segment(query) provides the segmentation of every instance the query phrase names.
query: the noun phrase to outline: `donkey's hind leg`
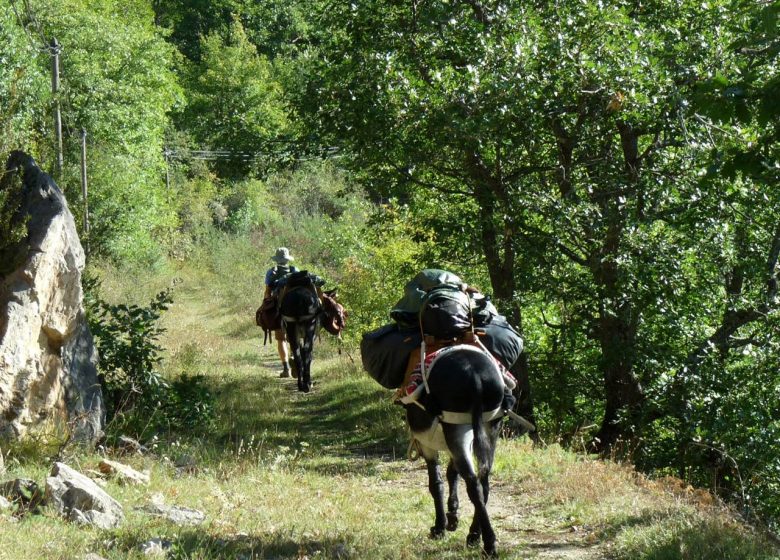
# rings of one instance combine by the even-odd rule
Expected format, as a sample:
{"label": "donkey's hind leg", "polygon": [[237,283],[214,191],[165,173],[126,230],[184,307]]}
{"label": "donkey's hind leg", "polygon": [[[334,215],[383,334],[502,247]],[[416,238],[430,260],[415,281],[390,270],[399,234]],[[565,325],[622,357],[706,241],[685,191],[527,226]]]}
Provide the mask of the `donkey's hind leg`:
{"label": "donkey's hind leg", "polygon": [[303,369],[299,374],[299,382],[304,392],[308,392],[311,388],[311,365],[313,357],[313,347],[316,334],[316,318],[310,321],[301,325],[302,345],[301,351],[302,365]]}
{"label": "donkey's hind leg", "polygon": [[298,373],[292,375],[297,378],[297,386],[299,391],[303,391],[301,376],[302,367],[303,367],[302,361],[300,340],[298,334],[298,327],[297,323],[286,323],[286,334],[288,342],[290,346],[290,352],[293,364],[293,370]]}
{"label": "donkey's hind leg", "polygon": [[[465,425],[443,425],[445,438],[456,469],[465,482],[468,496],[474,507],[474,517],[467,538],[467,545],[472,546],[477,546],[482,538],[485,552],[491,556],[496,554],[495,546],[496,538],[488,514],[486,506],[486,499],[482,477],[478,476],[472,455],[472,443],[477,444],[471,426]],[[479,450],[475,450],[479,456]]]}
{"label": "donkey's hind leg", "polygon": [[436,539],[442,538],[445,532],[444,484],[439,467],[438,451],[419,443],[420,450],[426,464],[428,475],[428,483],[429,491],[433,499],[435,511],[435,519],[434,524],[430,529],[429,538]]}
{"label": "donkey's hind leg", "polygon": [[446,474],[448,485],[449,495],[447,505],[447,524],[446,529],[449,531],[454,531],[457,529],[459,522],[458,515],[459,503],[457,491],[457,485],[459,478],[458,472],[451,459],[448,464]]}
{"label": "donkey's hind leg", "polygon": [[479,465],[478,477],[482,485],[484,498],[486,505],[489,499],[490,487],[490,474],[491,474],[500,430],[501,420],[496,420],[486,426],[487,430],[488,446]]}

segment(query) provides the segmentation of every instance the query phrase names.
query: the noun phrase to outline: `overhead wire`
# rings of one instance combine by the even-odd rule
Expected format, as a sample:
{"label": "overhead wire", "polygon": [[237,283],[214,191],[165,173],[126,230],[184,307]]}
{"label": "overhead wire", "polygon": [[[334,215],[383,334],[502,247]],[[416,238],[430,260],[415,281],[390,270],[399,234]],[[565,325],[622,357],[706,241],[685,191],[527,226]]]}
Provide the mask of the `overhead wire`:
{"label": "overhead wire", "polygon": [[[292,154],[283,150],[261,150],[253,152],[248,152],[236,151],[225,149],[166,149],[164,152],[165,157],[170,159],[185,160],[202,160],[211,161],[230,160],[255,161],[271,157],[275,157]],[[297,160],[302,161],[324,157],[334,156],[338,153],[338,149],[334,147],[328,147],[322,150],[320,156],[304,155],[296,157]],[[265,142],[273,144],[302,145],[299,141],[280,139],[273,139]]]}
{"label": "overhead wire", "polygon": [[[223,161],[228,160],[255,161],[271,157],[288,156],[294,156],[293,150],[260,150],[253,152],[246,152],[223,149],[174,150],[166,149],[164,153],[166,159],[190,160]],[[29,0],[20,0],[23,6],[24,18],[16,0],[10,0],[10,4],[18,23],[31,47],[37,52],[46,53],[54,57],[63,51],[63,46],[53,41],[47,41],[43,28],[32,7]],[[268,139],[262,142],[267,145],[285,145],[289,148],[297,146],[300,152],[310,152],[306,154],[300,153],[294,158],[298,161],[304,161],[326,157],[335,157],[339,150],[334,147],[328,147],[318,150],[319,154],[311,154],[305,141],[282,138]],[[75,114],[69,98],[66,94],[67,88],[58,95],[61,104],[65,110],[63,114]],[[69,123],[69,119],[63,119],[64,136],[69,137],[78,135],[79,131],[73,128]],[[33,35],[30,30],[31,26],[38,36],[39,42]]]}
{"label": "overhead wire", "polygon": [[52,55],[57,54],[59,48],[57,47],[49,45],[43,30],[42,26],[30,4],[29,0],[22,0],[25,8],[26,13],[30,21],[33,23],[41,41],[45,48]]}

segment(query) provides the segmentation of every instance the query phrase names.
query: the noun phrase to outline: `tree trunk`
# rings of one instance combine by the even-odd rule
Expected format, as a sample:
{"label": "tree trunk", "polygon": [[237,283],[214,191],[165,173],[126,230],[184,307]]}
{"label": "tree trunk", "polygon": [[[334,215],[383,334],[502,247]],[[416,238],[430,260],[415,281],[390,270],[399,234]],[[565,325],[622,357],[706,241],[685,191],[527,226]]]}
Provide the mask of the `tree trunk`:
{"label": "tree trunk", "polygon": [[[481,180],[474,189],[480,208],[481,237],[483,249],[494,295],[498,308],[508,310],[508,320],[523,337],[522,320],[522,312],[514,299],[516,286],[514,266],[515,256],[511,224],[505,223],[502,242],[496,226],[495,210],[496,206],[495,190],[499,187],[494,180],[489,187]],[[528,358],[525,350],[510,370],[519,382],[514,394],[517,400],[515,411],[535,425],[535,420],[530,382],[530,371]],[[485,169],[481,168],[472,172],[472,175],[485,180]],[[529,436],[538,443],[538,434],[534,432]]]}
{"label": "tree trunk", "polygon": [[602,369],[605,391],[605,411],[600,429],[588,445],[591,451],[599,453],[609,452],[618,441],[631,438],[636,430],[636,425],[645,397],[640,384],[633,372],[633,357],[636,339],[635,329],[625,317],[602,316],[599,322],[599,336],[602,354]]}
{"label": "tree trunk", "polygon": [[590,269],[599,292],[599,318],[597,323],[598,337],[601,348],[601,363],[605,392],[605,412],[600,429],[588,445],[591,450],[603,454],[611,451],[617,442],[631,437],[636,428],[645,396],[633,369],[636,344],[636,311],[619,267],[620,243],[625,218],[620,201],[602,199],[602,211],[609,223],[601,249],[590,257]]}

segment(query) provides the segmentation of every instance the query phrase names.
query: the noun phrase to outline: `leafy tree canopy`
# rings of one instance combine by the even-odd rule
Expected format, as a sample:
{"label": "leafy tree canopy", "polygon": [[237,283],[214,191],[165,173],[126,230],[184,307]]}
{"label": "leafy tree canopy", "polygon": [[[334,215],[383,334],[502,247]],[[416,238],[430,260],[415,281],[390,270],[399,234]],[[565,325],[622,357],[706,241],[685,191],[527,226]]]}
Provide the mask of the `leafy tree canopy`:
{"label": "leafy tree canopy", "polygon": [[232,152],[235,156],[220,168],[224,174],[244,174],[256,159],[274,148],[273,141],[282,136],[289,126],[281,87],[274,76],[274,69],[265,56],[258,54],[255,46],[250,43],[240,22],[235,18],[224,38],[221,33],[215,32],[203,38],[201,44],[201,61],[193,66],[187,80],[189,100],[186,109],[177,120],[181,126],[189,131],[194,141],[200,146]]}

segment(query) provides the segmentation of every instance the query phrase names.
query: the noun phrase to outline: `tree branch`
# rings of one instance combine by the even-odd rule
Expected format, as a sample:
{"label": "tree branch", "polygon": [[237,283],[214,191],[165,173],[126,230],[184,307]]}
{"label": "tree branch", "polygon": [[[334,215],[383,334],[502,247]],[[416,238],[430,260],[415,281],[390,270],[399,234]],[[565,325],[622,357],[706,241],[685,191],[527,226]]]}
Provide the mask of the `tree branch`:
{"label": "tree branch", "polygon": [[477,21],[484,24],[488,26],[492,25],[493,19],[487,12],[486,8],[482,4],[476,0],[462,0],[462,3],[466,4],[471,7],[473,13]]}
{"label": "tree branch", "polygon": [[768,275],[767,288],[767,299],[770,304],[776,301],[778,289],[778,272],[777,267],[780,256],[780,225],[776,228],[771,244],[766,266]]}

